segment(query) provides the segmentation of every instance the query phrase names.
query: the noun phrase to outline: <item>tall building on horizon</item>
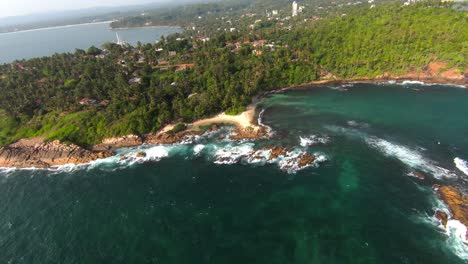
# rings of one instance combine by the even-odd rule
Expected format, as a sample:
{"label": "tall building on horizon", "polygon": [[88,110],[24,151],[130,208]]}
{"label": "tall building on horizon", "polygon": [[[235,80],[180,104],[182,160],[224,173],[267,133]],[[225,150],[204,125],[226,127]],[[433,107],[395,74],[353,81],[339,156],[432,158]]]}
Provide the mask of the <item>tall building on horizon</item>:
{"label": "tall building on horizon", "polygon": [[292,14],[293,18],[295,16],[297,16],[298,12],[298,5],[296,1],[293,1],[292,6]]}

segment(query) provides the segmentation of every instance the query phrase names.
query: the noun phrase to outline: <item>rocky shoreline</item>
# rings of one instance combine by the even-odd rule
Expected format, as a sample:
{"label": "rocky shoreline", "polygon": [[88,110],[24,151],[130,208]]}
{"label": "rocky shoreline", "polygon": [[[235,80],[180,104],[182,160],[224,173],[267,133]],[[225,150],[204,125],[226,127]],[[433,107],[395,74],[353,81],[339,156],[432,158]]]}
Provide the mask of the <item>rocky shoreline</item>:
{"label": "rocky shoreline", "polygon": [[[116,137],[104,139],[100,144],[94,145],[90,150],[73,144],[65,144],[57,140],[48,142],[44,141],[43,138],[23,139],[9,145],[0,148],[0,168],[49,168],[62,165],[71,164],[77,165],[87,163],[99,159],[110,157],[115,155],[114,151],[120,148],[131,147],[136,147],[145,144],[177,144],[208,132],[215,132],[220,128],[214,124],[208,128],[203,130],[191,128],[180,132],[174,133],[163,130],[157,133],[141,135],[129,135],[121,137]],[[267,129],[253,124],[253,127],[234,126],[233,133],[228,137],[232,140],[256,139],[267,138]]]}
{"label": "rocky shoreline", "polygon": [[[114,156],[117,149],[128,147],[135,147],[145,144],[163,144],[167,145],[181,143],[208,132],[215,132],[220,128],[215,124],[220,122],[215,122],[203,130],[193,124],[208,121],[217,120],[217,117],[190,123],[187,130],[175,133],[171,133],[172,124],[156,133],[140,135],[130,135],[105,139],[99,144],[95,145],[89,150],[76,145],[62,143],[57,140],[46,142],[41,138],[23,139],[4,147],[0,148],[0,167],[29,168],[53,168],[59,165],[88,163],[95,160]],[[242,156],[235,158],[228,156],[219,158],[217,162],[221,164],[230,164],[246,160],[250,162],[262,161],[269,163],[282,161],[280,168],[287,171],[292,169],[297,170],[313,165],[319,161],[315,155],[306,152],[296,153],[291,149],[280,146],[267,146],[260,149],[254,150]],[[438,210],[434,211],[434,217],[439,220],[442,226],[447,229],[450,220],[457,220],[466,227],[468,227],[468,197],[456,188],[451,186],[443,186],[435,185],[434,189],[439,198],[447,205],[449,211]],[[268,128],[255,123],[252,112],[256,108],[252,105],[249,110],[242,114],[241,122],[236,122],[229,139],[235,141],[262,139],[269,138]],[[336,84],[354,82],[373,82],[393,80],[410,80],[441,83],[455,83],[466,87],[466,79],[463,74],[463,78],[453,79],[437,79],[443,77],[426,76],[415,78],[392,78],[382,75],[382,79],[340,80],[324,80],[285,89],[290,89],[322,84]],[[427,177],[423,173],[416,171],[407,175],[423,181]],[[465,236],[465,244],[468,239],[468,231]],[[146,154],[142,152],[136,155],[144,156]],[[247,116],[250,122],[244,122]]]}
{"label": "rocky shoreline", "polygon": [[468,87],[468,72],[462,72],[456,68],[447,68],[447,63],[439,62],[433,62],[421,69],[414,68],[413,71],[400,75],[392,75],[386,72],[373,78],[365,77],[361,77],[345,79],[340,79],[329,73],[323,76],[321,80],[309,82],[291,87],[286,87],[282,89],[304,88],[309,86],[329,84],[340,84],[357,82],[366,83],[372,83],[390,81],[400,82],[409,81],[414,81],[435,84],[460,85],[464,87]]}
{"label": "rocky shoreline", "polygon": [[[451,215],[439,210],[435,211],[435,216],[446,229],[448,222],[451,218],[457,220],[466,227],[468,227],[468,197],[460,191],[454,187],[450,186],[443,186],[435,185],[434,188],[440,198],[448,207]],[[465,235],[465,243],[468,243],[468,231]]]}
{"label": "rocky shoreline", "polygon": [[0,167],[33,168],[48,168],[61,165],[70,164],[78,164],[87,163],[97,159],[109,157],[113,155],[111,152],[105,151],[92,151],[73,144],[68,145],[57,141],[44,142],[42,138],[36,138],[32,139],[24,139],[4,147],[0,149]]}
{"label": "rocky shoreline", "polygon": [[[268,129],[255,123],[253,120],[254,104],[246,112],[234,117],[227,117],[223,114],[189,124],[189,129],[178,133],[168,133],[168,127],[174,127],[170,125],[157,133],[141,135],[130,135],[105,139],[99,144],[87,149],[74,145],[68,145],[57,141],[45,142],[38,138],[30,139],[24,139],[4,147],[0,148],[0,167],[33,168],[45,168],[67,164],[77,164],[86,163],[101,158],[112,156],[112,151],[121,148],[138,146],[144,144],[172,144],[180,142],[187,137],[200,135],[206,131],[200,129],[196,124],[212,123],[235,122],[234,134],[230,136],[230,140],[239,140],[268,138]],[[375,78],[336,79],[333,75],[330,79],[311,82],[296,86],[284,88],[282,90],[306,87],[315,85],[332,84],[339,84],[353,82],[374,82],[395,80],[396,81],[422,81],[431,83],[452,84],[462,85],[466,88],[467,82],[466,73],[462,73],[455,69],[444,70],[447,65],[443,63],[431,63],[421,72],[410,73],[400,76],[392,76],[385,73]],[[266,93],[262,96],[279,90],[275,89]],[[207,130],[217,129],[216,125]]]}

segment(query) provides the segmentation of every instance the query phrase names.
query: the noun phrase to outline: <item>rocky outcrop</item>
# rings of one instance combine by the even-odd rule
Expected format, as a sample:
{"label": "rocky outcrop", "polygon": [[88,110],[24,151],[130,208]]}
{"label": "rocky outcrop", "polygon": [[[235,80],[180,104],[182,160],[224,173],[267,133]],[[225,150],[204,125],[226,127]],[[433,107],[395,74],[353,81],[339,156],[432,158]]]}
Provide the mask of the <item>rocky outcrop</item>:
{"label": "rocky outcrop", "polygon": [[204,131],[196,131],[186,130],[181,132],[175,133],[166,133],[150,134],[145,136],[145,140],[144,141],[145,143],[154,144],[172,144],[179,143],[183,142],[189,138],[200,135],[204,133]]}
{"label": "rocky outcrop", "polygon": [[445,227],[447,226],[448,219],[448,215],[445,212],[438,210],[435,213],[435,217],[439,220],[441,224]]}
{"label": "rocky outcrop", "polygon": [[432,62],[422,69],[415,68],[409,72],[403,75],[397,76],[392,76],[387,73],[379,77],[383,79],[408,80],[415,80],[431,82],[440,83],[451,83],[458,84],[466,86],[467,83],[466,78],[466,73],[457,68],[448,68],[448,64],[444,62]]}
{"label": "rocky outcrop", "polygon": [[144,152],[138,152],[136,155],[137,158],[142,158],[146,157],[146,153]]}
{"label": "rocky outcrop", "polygon": [[414,177],[418,179],[423,180],[426,178],[426,175],[423,173],[419,171],[415,171],[408,173],[408,176]]}
{"label": "rocky outcrop", "polygon": [[137,146],[142,144],[143,142],[142,138],[136,135],[126,135],[128,136],[118,137],[108,138],[103,140],[102,143],[93,146],[93,150],[96,151],[106,151],[118,148],[129,147]]}
{"label": "rocky outcrop", "polygon": [[316,159],[316,157],[307,153],[303,153],[299,158],[298,163],[298,167],[301,168],[308,166],[313,163]]}
{"label": "rocky outcrop", "polygon": [[[459,191],[455,188],[450,186],[441,186],[436,189],[438,194],[443,201],[447,204],[454,219],[458,220],[463,224],[468,227],[468,197],[464,194]],[[468,241],[468,233],[466,238]]]}
{"label": "rocky outcrop", "polygon": [[258,139],[267,138],[268,136],[267,130],[266,128],[262,126],[258,127],[249,127],[243,128],[238,126],[234,128],[233,132],[235,132],[230,137],[231,140],[237,140],[254,139]]}
{"label": "rocky outcrop", "polygon": [[27,167],[46,168],[53,166],[68,164],[76,164],[87,163],[94,160],[108,157],[114,155],[110,152],[94,151],[87,150],[76,145],[68,145],[61,143],[57,140],[48,142],[43,142],[42,138],[36,138],[32,139],[25,139],[1,148],[0,149],[0,167],[14,167],[23,168]]}
{"label": "rocky outcrop", "polygon": [[280,155],[283,156],[284,156],[288,153],[288,149],[282,146],[267,146],[263,148],[263,150],[268,151],[270,151],[270,155],[269,155],[268,159],[271,160],[278,158]]}

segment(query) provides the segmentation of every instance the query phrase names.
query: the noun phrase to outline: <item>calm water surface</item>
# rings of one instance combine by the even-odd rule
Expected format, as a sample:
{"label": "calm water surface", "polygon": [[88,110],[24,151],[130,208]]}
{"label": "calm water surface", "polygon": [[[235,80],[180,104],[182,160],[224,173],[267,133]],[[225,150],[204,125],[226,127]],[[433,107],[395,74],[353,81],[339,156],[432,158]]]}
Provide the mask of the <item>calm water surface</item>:
{"label": "calm water surface", "polygon": [[167,35],[181,31],[181,28],[172,27],[150,28],[136,28],[120,30],[109,30],[109,23],[99,23],[97,24],[86,24],[62,27],[42,29],[11,33],[6,33],[0,34],[0,63],[7,63],[17,59],[25,59],[51,55],[55,53],[72,52],[77,48],[86,49],[93,45],[99,47],[106,42],[116,42],[116,32],[119,34],[120,38],[133,46],[139,41],[143,43],[153,43],[163,35]]}
{"label": "calm water surface", "polygon": [[[121,150],[128,155],[135,155],[139,150],[147,153],[146,161],[138,163],[119,162],[119,158],[109,159],[88,166],[55,172],[14,170],[0,172],[0,263],[293,263],[387,263],[462,264],[468,260],[468,248],[454,235],[448,236],[433,217],[435,208],[443,208],[431,187],[433,183],[454,185],[466,190],[467,177],[453,162],[455,156],[468,161],[468,90],[450,86],[353,84],[348,87],[318,87],[275,94],[262,100],[258,110],[264,110],[261,120],[275,131],[275,137],[265,142],[233,142],[202,138],[192,144],[168,146],[151,146]],[[281,171],[277,164],[250,164],[246,161],[230,165],[215,164],[219,151],[227,151],[233,156],[251,148],[266,145],[281,145],[324,155],[328,159],[318,167],[312,167],[292,173]],[[407,175],[411,171],[422,171],[428,176],[424,181]],[[329,139],[325,144],[303,144],[314,137]]]}

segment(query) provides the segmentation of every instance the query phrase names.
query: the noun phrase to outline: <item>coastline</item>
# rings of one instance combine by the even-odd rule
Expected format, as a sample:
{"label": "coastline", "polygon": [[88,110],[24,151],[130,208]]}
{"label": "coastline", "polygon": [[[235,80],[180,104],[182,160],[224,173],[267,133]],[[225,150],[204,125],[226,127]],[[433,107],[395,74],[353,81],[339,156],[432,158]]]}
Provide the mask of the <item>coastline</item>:
{"label": "coastline", "polygon": [[[136,29],[155,28],[178,28],[183,29],[183,27],[175,25],[172,26],[168,25],[163,25],[161,26],[146,26],[128,27],[118,27],[114,28],[109,26],[109,29],[112,30],[119,30]],[[111,23],[114,21],[110,21]]]}
{"label": "coastline", "polygon": [[103,24],[109,24],[113,22],[114,21],[104,21],[100,22],[90,22],[86,23],[74,24],[59,26],[46,27],[42,28],[29,29],[16,31],[6,32],[0,33],[0,35],[3,34],[8,34],[21,33],[39,31],[53,29],[66,28],[80,26],[92,25]]}
{"label": "coastline", "polygon": [[426,84],[443,85],[456,86],[460,86],[464,88],[468,88],[468,83],[465,78],[461,79],[457,79],[434,77],[415,78],[397,77],[386,77],[384,78],[361,78],[339,79],[333,79],[321,80],[313,81],[302,84],[296,85],[280,88],[274,89],[268,92],[275,92],[279,90],[285,90],[302,88],[306,88],[311,86],[340,84],[353,83],[371,83],[369,84],[393,81],[400,83],[407,81],[414,82],[420,82]]}
{"label": "coastline", "polygon": [[[74,145],[67,145],[57,141],[44,142],[42,138],[23,139],[0,149],[0,169],[16,168],[27,169],[57,169],[64,165],[72,165],[89,164],[96,160],[112,157],[119,158],[115,151],[120,148],[137,147],[146,144],[164,145],[179,144],[188,138],[201,135],[206,132],[218,131],[218,125],[230,124],[234,125],[233,134],[229,138],[233,140],[258,139],[267,139],[269,136],[267,128],[255,120],[257,101],[270,94],[295,89],[305,89],[320,85],[354,83],[380,83],[386,81],[415,81],[422,82],[422,78],[414,79],[407,78],[401,79],[387,79],[321,80],[299,85],[275,89],[254,98],[254,102],[243,112],[237,115],[228,115],[223,112],[215,116],[202,119],[186,124],[187,129],[176,133],[170,133],[177,123],[169,124],[157,132],[141,135],[128,135],[121,137],[107,138],[103,140],[101,144],[94,145],[90,150]],[[435,208],[433,218],[448,235],[452,227],[458,223],[468,228],[468,210],[464,207],[468,201],[466,194],[455,186],[448,184],[441,185],[435,184],[433,188],[433,193],[449,209]],[[272,160],[279,155],[287,155],[288,149],[282,146],[268,146],[249,154],[253,158],[259,150],[269,154],[268,160]],[[317,157],[304,152],[295,161],[298,168],[305,168],[316,161]],[[452,81],[440,82],[440,78],[424,78],[425,83],[447,85],[454,85]],[[465,232],[461,240],[468,245],[468,232]],[[420,173],[414,173],[418,179],[424,181],[426,176]],[[230,157],[224,157],[218,162],[231,162]],[[138,152],[136,157],[146,157],[146,152]],[[464,80],[457,85],[467,88]],[[132,157],[120,156],[121,160],[131,159]]]}
{"label": "coastline", "polygon": [[[253,103],[247,107],[247,110],[237,115],[228,115],[223,112],[215,116],[201,119],[185,124],[187,129],[173,134],[171,131],[177,123],[169,123],[157,132],[140,135],[127,135],[119,137],[113,137],[104,139],[101,143],[94,145],[89,148],[83,148],[73,145],[72,146],[80,148],[81,153],[87,153],[91,158],[85,158],[81,157],[73,160],[75,162],[70,162],[70,159],[55,159],[44,161],[40,159],[41,152],[36,150],[21,162],[8,162],[1,154],[12,147],[17,149],[17,143],[28,139],[22,139],[12,144],[0,148],[0,167],[7,168],[29,168],[37,166],[39,168],[62,165],[72,164],[77,165],[98,159],[102,156],[109,156],[111,152],[120,148],[129,147],[135,147],[144,144],[173,144],[182,141],[187,136],[201,134],[207,130],[214,129],[213,126],[227,124],[234,125],[234,135],[230,138],[235,140],[267,138],[268,128],[260,124],[254,119],[256,112],[256,104],[261,98],[270,94],[295,89],[304,89],[315,86],[323,85],[353,83],[378,83],[388,81],[404,82],[405,81],[417,81],[432,84],[451,85],[455,85],[467,88],[465,78],[461,79],[455,79],[435,77],[415,78],[389,77],[372,79],[366,78],[318,80],[298,85],[272,89],[254,98]],[[62,151],[70,145],[63,144],[55,141],[54,142],[60,144],[56,151]],[[9,160],[14,160],[11,154],[7,155]],[[35,145],[38,138],[29,139],[35,141]]]}

